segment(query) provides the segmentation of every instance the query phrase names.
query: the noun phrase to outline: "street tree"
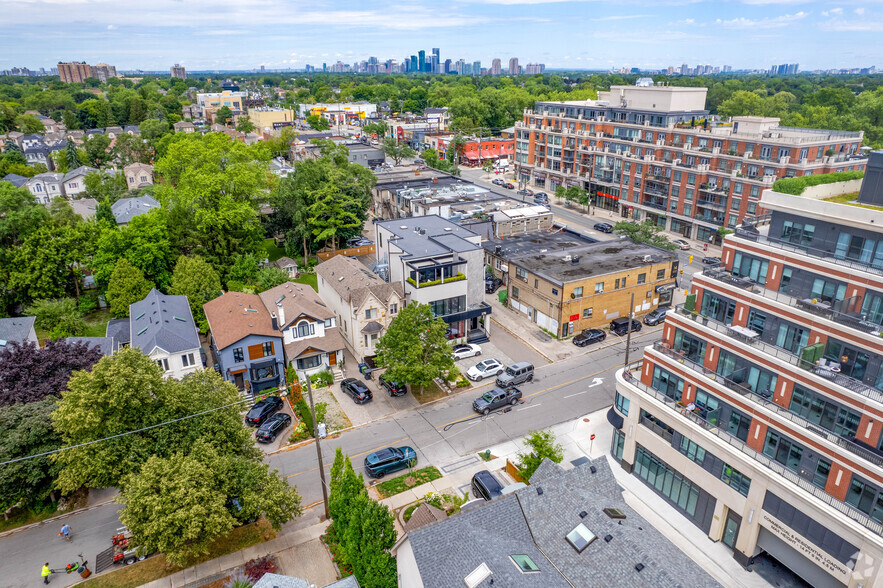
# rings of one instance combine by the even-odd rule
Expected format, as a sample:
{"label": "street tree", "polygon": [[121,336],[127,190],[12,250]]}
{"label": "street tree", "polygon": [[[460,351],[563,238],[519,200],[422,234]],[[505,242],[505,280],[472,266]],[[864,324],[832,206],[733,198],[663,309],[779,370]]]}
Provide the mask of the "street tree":
{"label": "street tree", "polygon": [[216,112],[214,116],[214,121],[216,124],[225,125],[232,119],[232,112],[230,108],[226,105],[219,108]]}
{"label": "street tree", "polygon": [[243,117],[240,117],[236,124],[236,130],[243,133],[249,133],[255,130],[255,126],[247,115]]}
{"label": "street tree", "polygon": [[364,134],[375,135],[380,138],[385,137],[389,129],[389,125],[383,121],[377,121],[379,122],[366,124],[362,128]]}
{"label": "street tree", "polygon": [[491,159],[486,159],[482,164],[482,169],[487,173],[485,174],[490,174],[494,169],[494,163]]}
{"label": "street tree", "polygon": [[387,137],[383,139],[382,145],[385,155],[393,159],[395,165],[398,166],[403,159],[411,158],[416,156],[416,151],[405,143],[399,143],[395,137]]}
{"label": "street tree", "polygon": [[616,223],[613,230],[618,234],[623,235],[628,237],[637,243],[644,243],[667,250],[675,250],[677,246],[670,242],[661,232],[662,229],[649,220],[642,223],[623,221]]}
{"label": "street tree", "polygon": [[82,343],[74,343],[64,340],[49,341],[42,349],[32,342],[10,342],[0,353],[0,407],[9,406],[15,403],[25,403],[38,402],[48,397],[58,397],[66,388],[72,373],[78,370],[89,370],[103,355],[98,347]]}
{"label": "street tree", "polygon": [[106,293],[106,297],[110,307],[111,314],[117,318],[128,317],[130,305],[144,299],[154,286],[150,281],[146,279],[140,269],[136,268],[125,258],[120,258],[117,263],[110,277]]}
{"label": "street tree", "polygon": [[306,117],[306,122],[312,129],[320,131],[326,130],[330,129],[331,126],[329,122],[318,114],[312,114]]}
{"label": "street tree", "polygon": [[[50,415],[55,409],[59,399],[50,397],[39,401],[12,404],[0,408],[0,462],[57,450],[61,445],[61,439],[53,429]],[[49,456],[44,456],[0,466],[0,513],[15,505],[26,507],[40,506],[55,498],[53,486],[58,469]]]}
{"label": "street tree", "polygon": [[208,332],[208,325],[203,308],[204,304],[220,295],[222,291],[220,278],[212,266],[197,256],[187,257],[182,255],[178,259],[171,280],[170,294],[187,296],[194,320],[204,334]]}
{"label": "street tree", "polygon": [[564,457],[563,448],[557,441],[551,430],[530,431],[525,439],[526,451],[517,455],[519,467],[519,474],[528,481],[544,459],[548,458],[555,463],[561,463]]}
{"label": "street tree", "polygon": [[386,332],[377,342],[377,364],[387,368],[386,377],[390,380],[418,386],[421,390],[435,379],[446,375],[454,366],[452,348],[447,342],[447,324],[440,318],[434,317],[429,305],[412,303],[407,306],[393,319]]}

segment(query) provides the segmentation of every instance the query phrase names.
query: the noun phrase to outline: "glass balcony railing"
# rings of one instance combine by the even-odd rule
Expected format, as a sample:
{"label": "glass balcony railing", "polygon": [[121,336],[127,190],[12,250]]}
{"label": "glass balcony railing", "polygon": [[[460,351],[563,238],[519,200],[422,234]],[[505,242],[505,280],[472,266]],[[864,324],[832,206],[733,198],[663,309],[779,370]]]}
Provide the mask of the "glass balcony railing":
{"label": "glass balcony railing", "polygon": [[686,418],[692,421],[708,432],[763,466],[776,473],[822,502],[832,507],[876,534],[883,535],[883,525],[847,503],[840,501],[777,462],[750,447],[740,439],[693,412],[681,411],[675,401],[642,382],[627,369],[621,369],[616,375],[629,385],[638,389],[643,393],[663,403],[666,408],[666,415],[674,418],[673,423],[679,418]]}

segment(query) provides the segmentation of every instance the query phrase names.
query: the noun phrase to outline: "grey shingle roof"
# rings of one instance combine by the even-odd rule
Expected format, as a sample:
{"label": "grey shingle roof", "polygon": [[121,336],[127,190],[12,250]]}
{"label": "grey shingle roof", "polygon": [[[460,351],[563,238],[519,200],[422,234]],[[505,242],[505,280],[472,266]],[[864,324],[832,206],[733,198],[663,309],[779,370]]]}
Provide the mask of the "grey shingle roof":
{"label": "grey shingle roof", "polygon": [[20,175],[10,173],[3,177],[1,181],[5,181],[11,183],[16,187],[21,187],[27,182],[28,178]]}
{"label": "grey shingle roof", "polygon": [[351,302],[354,308],[358,308],[370,294],[374,294],[382,303],[387,303],[395,292],[400,298],[404,297],[403,289],[400,283],[390,284],[383,281],[360,262],[347,256],[338,255],[316,266],[316,272],[344,301]]}
{"label": "grey shingle roof", "polygon": [[113,319],[108,322],[106,329],[106,337],[114,339],[117,343],[119,345],[129,344],[131,340],[131,333],[130,331],[129,318],[123,319]]}
{"label": "grey shingle roof", "polygon": [[200,343],[196,328],[186,296],[165,295],[153,288],[144,300],[130,305],[131,345],[139,349],[145,354],[149,354],[157,347],[169,353],[175,353],[200,348]]}
{"label": "grey shingle roof", "polygon": [[111,207],[112,212],[118,224],[122,224],[130,222],[135,217],[144,214],[155,208],[160,206],[159,202],[147,195],[130,198],[123,198],[114,203]]}
{"label": "grey shingle roof", "polygon": [[[478,508],[416,530],[408,535],[424,584],[436,588],[463,588],[465,577],[483,563],[487,564],[497,585],[512,588],[530,587],[545,588],[565,587],[569,585],[535,546],[515,495],[509,495],[490,502]],[[525,574],[510,560],[509,555],[528,555],[540,569],[540,572]]]}
{"label": "grey shingle roof", "polygon": [[113,339],[110,337],[67,337],[66,341],[73,344],[82,343],[91,347],[97,347],[104,356],[109,356],[119,348],[119,345],[114,343]]}
{"label": "grey shingle roof", "polygon": [[22,343],[28,340],[31,332],[34,329],[35,317],[22,317],[0,318],[0,347],[5,346],[6,343],[15,341],[16,342]]}
{"label": "grey shingle roof", "polygon": [[72,170],[63,176],[63,181],[66,182],[79,176],[84,176],[94,172],[99,171],[97,169],[89,166],[80,166]]}

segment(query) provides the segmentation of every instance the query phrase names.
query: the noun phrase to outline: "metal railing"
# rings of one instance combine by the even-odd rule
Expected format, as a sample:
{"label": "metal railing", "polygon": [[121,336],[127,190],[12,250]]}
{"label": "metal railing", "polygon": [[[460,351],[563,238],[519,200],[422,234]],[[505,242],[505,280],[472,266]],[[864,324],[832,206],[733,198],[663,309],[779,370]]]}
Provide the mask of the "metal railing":
{"label": "metal railing", "polygon": [[735,236],[771,246],[782,250],[792,252],[828,262],[833,264],[883,276],[883,268],[879,268],[867,263],[835,257],[832,252],[806,246],[803,246],[779,239],[760,234],[756,227],[769,223],[771,214],[754,217],[746,217],[741,225],[737,226],[735,230]]}
{"label": "metal railing", "polygon": [[[846,503],[838,500],[824,491],[763,454],[751,448],[741,440],[730,433],[707,421],[698,414],[684,411],[683,416],[691,420],[707,431],[743,453],[750,458],[776,473],[826,504],[832,507],[863,526],[879,535],[883,535],[883,525]],[[621,377],[629,384],[661,402],[676,415],[680,414],[675,401],[646,385],[627,371],[620,370]]]}
{"label": "metal railing", "polygon": [[728,325],[708,316],[694,313],[688,310],[681,305],[677,305],[675,309],[677,313],[694,319],[709,328],[762,351],[766,354],[808,371],[828,381],[836,384],[850,391],[883,404],[883,392],[849,376],[824,369],[817,365],[803,360],[797,355],[785,349],[764,342],[756,338],[745,337],[732,330]]}
{"label": "metal railing", "polygon": [[726,211],[727,207],[726,202],[721,202],[713,200],[700,199],[696,201],[696,206],[699,207],[710,208],[716,210],[722,211]]}
{"label": "metal railing", "polygon": [[699,374],[716,382],[720,382],[727,388],[777,414],[804,428],[808,431],[849,452],[879,467],[883,467],[883,456],[821,427],[823,426],[810,421],[771,401],[774,391],[770,390],[764,394],[752,390],[743,383],[738,383],[707,368],[695,361],[667,347],[661,342],[655,342],[653,348],[657,351],[676,360]]}

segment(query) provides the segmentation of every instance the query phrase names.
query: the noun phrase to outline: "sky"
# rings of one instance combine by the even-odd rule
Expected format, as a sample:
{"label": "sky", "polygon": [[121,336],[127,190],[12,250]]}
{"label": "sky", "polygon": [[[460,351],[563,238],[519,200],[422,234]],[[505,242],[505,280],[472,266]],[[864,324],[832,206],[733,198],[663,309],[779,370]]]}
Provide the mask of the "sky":
{"label": "sky", "polygon": [[625,66],[652,69],[700,63],[744,69],[768,68],[773,64],[798,62],[802,70],[854,67],[883,66],[883,0],[811,2],[799,0],[673,0],[669,1],[529,0],[411,0],[405,3],[377,0],[0,0],[0,69],[52,67],[59,61],[106,62],[120,69],[166,70],[176,62],[192,70],[301,68],[306,64],[354,63],[372,56],[400,61],[421,49],[441,48],[441,60],[462,58],[489,66],[493,58],[500,58],[505,69],[511,56],[518,57],[521,64],[544,63],[549,68],[606,70]]}

